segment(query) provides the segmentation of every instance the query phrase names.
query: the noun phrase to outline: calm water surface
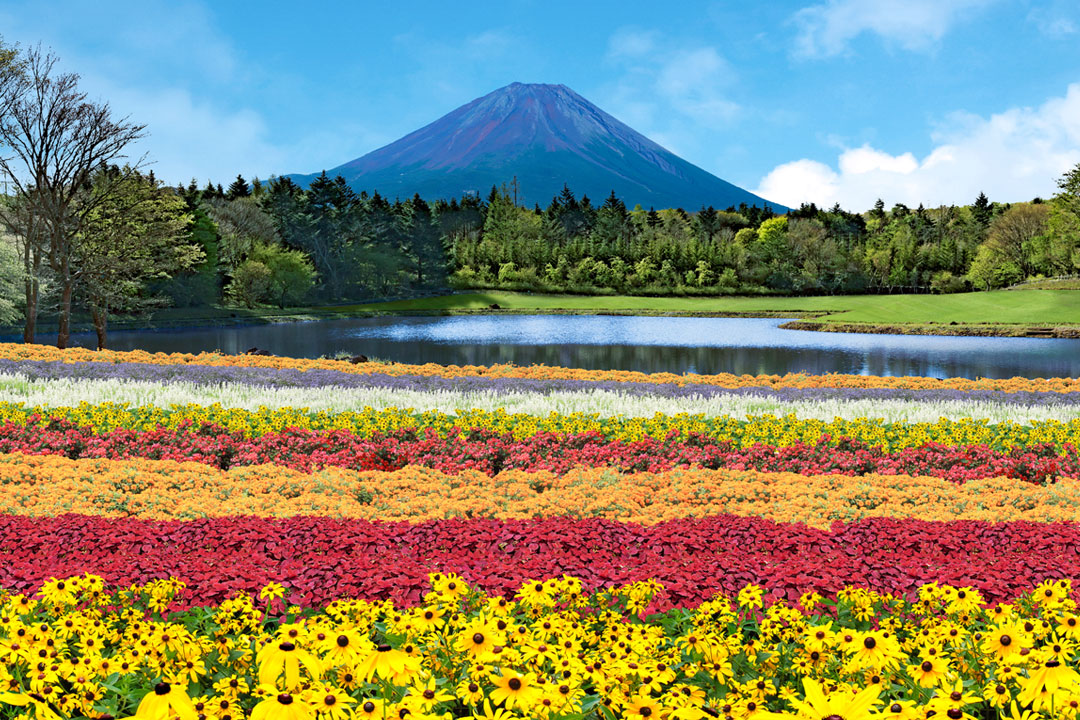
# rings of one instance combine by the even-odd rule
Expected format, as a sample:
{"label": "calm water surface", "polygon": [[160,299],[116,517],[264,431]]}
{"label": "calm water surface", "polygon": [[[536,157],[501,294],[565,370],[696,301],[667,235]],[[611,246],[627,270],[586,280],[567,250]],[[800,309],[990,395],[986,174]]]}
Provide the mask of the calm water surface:
{"label": "calm water surface", "polygon": [[[522,365],[542,364],[595,369],[620,369],[650,372],[780,374],[791,372],[958,377],[1015,377],[1080,376],[1080,340],[880,335],[779,330],[780,319],[695,318],[602,316],[515,315],[511,316],[382,317],[229,328],[164,331],[110,332],[110,348],[192,352],[218,350],[234,353],[256,346],[280,355],[311,358],[342,351],[406,363],[474,364],[511,363]],[[79,345],[94,347],[93,334],[72,337]]]}

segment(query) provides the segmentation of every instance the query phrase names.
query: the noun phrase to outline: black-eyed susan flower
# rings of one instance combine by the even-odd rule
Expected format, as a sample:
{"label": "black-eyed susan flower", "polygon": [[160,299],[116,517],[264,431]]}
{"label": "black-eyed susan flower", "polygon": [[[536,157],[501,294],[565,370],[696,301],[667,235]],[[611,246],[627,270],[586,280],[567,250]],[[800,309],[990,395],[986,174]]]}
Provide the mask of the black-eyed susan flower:
{"label": "black-eyed susan flower", "polygon": [[363,698],[356,702],[353,715],[361,720],[383,720],[385,714],[384,701],[378,698]]}
{"label": "black-eyed susan flower", "polygon": [[474,711],[472,717],[476,720],[514,720],[517,716],[506,708],[493,706],[490,700],[485,700],[483,706]]}
{"label": "black-eyed susan flower", "polygon": [[994,656],[999,662],[1005,661],[1019,653],[1030,641],[1028,636],[1020,625],[1012,623],[995,626],[984,634],[981,646],[983,651]]}
{"label": "black-eyed susan flower", "polygon": [[371,641],[365,636],[354,630],[344,628],[334,632],[327,633],[325,638],[319,644],[323,662],[330,667],[355,664],[362,657],[366,656],[373,648]]}
{"label": "black-eyed susan flower", "polygon": [[291,640],[271,641],[260,649],[256,656],[258,667],[259,684],[275,685],[279,677],[284,676],[284,688],[291,691],[300,685],[300,668],[305,668],[313,679],[319,677],[322,672],[321,664],[315,656],[300,648]]}
{"label": "black-eyed susan flower", "polygon": [[182,720],[196,720],[197,715],[190,697],[178,687],[166,682],[159,682],[154,687],[139,703],[134,717],[140,720],[167,720],[174,714]]}
{"label": "black-eyed susan flower", "polygon": [[[792,703],[800,718],[812,718],[816,719],[839,718],[843,720],[872,720],[875,716],[874,709],[879,703],[879,687],[870,686],[858,692],[847,691],[839,689],[827,695],[821,683],[808,678],[803,678],[804,698]],[[791,718],[788,714],[765,712],[759,710],[754,718]]]}
{"label": "black-eyed susan flower", "polygon": [[321,720],[345,720],[352,715],[352,708],[355,702],[343,689],[330,686],[311,690],[305,696],[305,700],[315,711]]}
{"label": "black-eyed susan flower", "polygon": [[665,715],[665,709],[658,699],[654,698],[647,694],[639,694],[627,700],[623,712],[623,717],[627,720],[659,720]]}
{"label": "black-eyed susan flower", "polygon": [[1012,699],[1011,693],[1008,687],[1004,684],[1000,682],[991,682],[984,687],[982,698],[995,708],[1001,708],[1008,704]]}
{"label": "black-eyed susan flower", "polygon": [[402,651],[394,648],[388,644],[384,643],[376,646],[356,667],[356,674],[367,680],[377,675],[382,678],[389,679],[410,674],[411,665],[409,655]]}
{"label": "black-eyed susan flower", "polygon": [[251,713],[251,720],[312,720],[315,716],[315,710],[300,698],[288,693],[277,693],[269,695],[254,707]]}
{"label": "black-eyed susan flower", "polygon": [[511,670],[504,670],[503,674],[493,677],[492,681],[496,688],[490,692],[491,700],[511,709],[516,708],[527,711],[538,701],[542,693],[541,689],[536,686],[535,679],[528,674],[524,674]]}
{"label": "black-eyed susan flower", "polygon": [[946,681],[949,667],[944,658],[939,656],[922,658],[917,663],[907,666],[908,673],[920,687],[934,687]]}
{"label": "black-eyed susan flower", "polygon": [[468,679],[458,684],[456,688],[456,696],[463,702],[468,705],[475,705],[483,700],[485,696],[482,687],[474,680]]}
{"label": "black-eyed susan flower", "polygon": [[456,640],[456,645],[459,649],[468,653],[473,657],[489,654],[495,646],[504,642],[503,635],[493,624],[486,622],[482,619],[477,619],[462,629],[458,634]]}

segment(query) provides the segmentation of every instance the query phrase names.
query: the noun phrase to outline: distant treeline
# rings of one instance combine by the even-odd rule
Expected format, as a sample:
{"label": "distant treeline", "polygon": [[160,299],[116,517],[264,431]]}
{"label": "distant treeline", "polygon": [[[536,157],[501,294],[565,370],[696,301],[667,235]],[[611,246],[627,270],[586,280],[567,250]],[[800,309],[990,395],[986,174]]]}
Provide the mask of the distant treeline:
{"label": "distant treeline", "polygon": [[391,202],[377,192],[356,194],[342,178],[319,177],[305,190],[286,178],[249,184],[239,175],[232,185],[178,188],[195,218],[191,237],[203,247],[208,260],[198,272],[180,273],[162,287],[177,305],[196,305],[228,300],[250,305],[363,300],[456,288],[494,288],[557,292],[659,294],[952,292],[1003,287],[1032,278],[1080,272],[1080,169],[1078,165],[1059,181],[1061,191],[1050,200],[1010,204],[994,203],[981,193],[972,205],[910,208],[898,203],[888,210],[882,201],[863,214],[805,205],[780,217],[767,207],[676,209],[629,209],[613,194],[598,205],[566,188],[545,207],[518,207],[506,187],[492,189],[486,200],[475,196],[429,203],[419,197]]}

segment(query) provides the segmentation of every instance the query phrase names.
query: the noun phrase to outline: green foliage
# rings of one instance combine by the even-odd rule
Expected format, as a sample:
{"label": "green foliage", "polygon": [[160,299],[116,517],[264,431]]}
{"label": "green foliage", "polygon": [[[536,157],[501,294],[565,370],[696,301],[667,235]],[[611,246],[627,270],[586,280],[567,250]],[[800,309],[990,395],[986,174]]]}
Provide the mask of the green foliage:
{"label": "green foliage", "polygon": [[183,199],[171,189],[160,187],[156,181],[131,169],[104,168],[95,174],[82,202],[88,207],[87,220],[75,246],[75,262],[79,291],[93,309],[106,313],[112,310],[134,310],[147,305],[160,304],[160,299],[146,292],[150,282],[169,279],[172,275],[197,266],[206,256],[202,248],[192,240],[189,229],[193,220]]}
{"label": "green foliage", "polygon": [[251,308],[257,307],[269,297],[272,288],[271,279],[272,271],[263,263],[253,259],[248,259],[241,263],[232,273],[232,278],[227,289],[227,298],[238,305]]}
{"label": "green foliage", "polygon": [[245,307],[256,307],[264,303],[273,302],[281,308],[303,304],[314,284],[316,273],[310,261],[302,251],[286,249],[279,245],[266,245],[260,244],[253,249],[248,258],[235,269],[226,294],[231,300]]}
{"label": "green foliage", "polygon": [[192,211],[193,220],[185,242],[203,249],[204,260],[189,270],[177,273],[161,287],[162,291],[169,296],[171,305],[177,307],[194,307],[210,305],[218,301],[220,290],[219,257],[220,239],[217,227],[202,207],[196,204]]}
{"label": "green foliage", "polygon": [[[0,235],[0,324],[8,324],[16,322],[20,316],[18,305],[22,299],[24,270],[22,260],[14,243],[9,237]],[[3,62],[2,56],[0,62]]]}

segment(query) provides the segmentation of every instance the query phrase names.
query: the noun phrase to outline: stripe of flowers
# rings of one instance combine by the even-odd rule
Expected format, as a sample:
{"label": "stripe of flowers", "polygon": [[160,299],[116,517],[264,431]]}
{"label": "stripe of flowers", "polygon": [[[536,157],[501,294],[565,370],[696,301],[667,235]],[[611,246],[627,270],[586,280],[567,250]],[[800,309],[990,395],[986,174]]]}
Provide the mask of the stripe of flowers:
{"label": "stripe of flowers", "polygon": [[0,587],[17,592],[34,593],[45,580],[91,572],[118,586],[172,576],[189,584],[184,600],[188,605],[219,602],[237,591],[254,592],[271,580],[289,587],[292,601],[316,605],[341,597],[390,598],[400,602],[417,602],[427,585],[429,571],[457,572],[489,592],[509,595],[527,579],[570,574],[581,578],[588,589],[655,577],[666,585],[663,606],[694,606],[719,592],[733,592],[750,583],[759,583],[778,596],[794,599],[804,592],[834,593],[849,584],[911,595],[922,584],[932,582],[977,588],[991,601],[1006,600],[1044,580],[1080,576],[1080,527],[1076,524],[937,522],[875,518],[835,526],[829,531],[735,516],[675,520],[648,527],[597,519],[443,520],[414,525],[312,517],[283,519],[246,517],[185,521],[151,521],[70,515],[39,519],[0,515]]}
{"label": "stripe of flowers", "polygon": [[595,432],[572,434],[542,433],[520,440],[481,429],[463,430],[456,428],[443,437],[432,428],[424,431],[406,430],[369,438],[346,431],[318,431],[295,429],[250,438],[212,425],[163,428],[144,432],[120,429],[100,433],[56,419],[47,427],[9,423],[0,425],[0,452],[61,455],[71,458],[156,459],[199,462],[222,468],[270,463],[307,472],[328,466],[362,470],[393,470],[409,465],[427,466],[449,474],[472,468],[493,475],[508,469],[562,473],[576,466],[614,468],[624,472],[659,471],[688,466],[740,470],[781,471],[807,475],[838,474],[857,476],[872,473],[934,476],[957,482],[989,477],[1012,477],[1035,483],[1053,482],[1057,477],[1080,477],[1080,450],[1067,444],[1060,453],[1052,444],[1017,447],[1004,454],[983,445],[952,446],[934,443],[890,453],[856,440],[823,436],[814,444],[799,443],[783,447],[760,444],[745,448],[700,434],[662,440],[612,441]]}
{"label": "stripe of flowers", "polygon": [[310,369],[212,366],[191,364],[179,365],[159,365],[129,362],[109,363],[73,363],[0,359],[0,373],[23,375],[33,380],[48,380],[73,378],[106,380],[111,379],[156,382],[182,381],[198,385],[243,384],[261,387],[296,387],[309,388],[332,387],[396,389],[402,390],[548,394],[558,392],[601,390],[638,396],[677,397],[750,396],[785,402],[812,400],[901,400],[929,402],[970,400],[1024,406],[1080,406],[1080,393],[937,389],[918,390],[899,388],[773,388],[757,386],[726,388],[714,385],[635,382],[604,380],[542,380],[519,378],[470,376],[453,378],[436,376],[369,374],[362,375],[326,369]]}

